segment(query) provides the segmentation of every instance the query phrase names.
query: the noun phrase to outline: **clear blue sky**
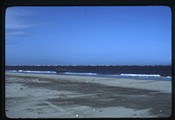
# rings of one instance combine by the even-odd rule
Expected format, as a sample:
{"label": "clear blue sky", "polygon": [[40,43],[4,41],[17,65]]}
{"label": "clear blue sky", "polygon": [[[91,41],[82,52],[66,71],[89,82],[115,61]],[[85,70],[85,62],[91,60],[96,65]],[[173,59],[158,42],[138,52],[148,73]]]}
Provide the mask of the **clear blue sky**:
{"label": "clear blue sky", "polygon": [[80,6],[78,7],[9,7],[6,11],[6,47],[5,45],[6,53],[6,65],[170,65],[171,63],[171,8],[164,6],[154,6],[118,7],[113,6],[105,7]]}

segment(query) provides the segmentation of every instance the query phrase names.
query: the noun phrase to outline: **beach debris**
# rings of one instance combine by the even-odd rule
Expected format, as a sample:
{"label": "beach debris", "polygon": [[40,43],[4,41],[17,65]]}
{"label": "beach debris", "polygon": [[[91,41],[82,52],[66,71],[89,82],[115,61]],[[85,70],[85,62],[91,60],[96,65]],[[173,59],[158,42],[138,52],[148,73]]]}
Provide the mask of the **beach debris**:
{"label": "beach debris", "polygon": [[136,113],[139,115],[141,113]]}
{"label": "beach debris", "polygon": [[88,81],[85,81],[85,83],[88,83]]}
{"label": "beach debris", "polygon": [[44,113],[40,111],[36,112],[39,114],[43,114]]}
{"label": "beach debris", "polygon": [[162,112],[161,108],[159,111],[160,112]]}
{"label": "beach debris", "polygon": [[39,82],[38,79],[34,79],[31,81],[35,82]]}
{"label": "beach debris", "polygon": [[77,117],[80,115],[76,114],[76,118]]}
{"label": "beach debris", "polygon": [[102,112],[104,110],[99,110],[99,112]]}
{"label": "beach debris", "polygon": [[136,116],[139,116],[141,114],[139,113],[136,113],[132,115]]}
{"label": "beach debris", "polygon": [[20,89],[21,90],[23,90],[22,86]]}
{"label": "beach debris", "polygon": [[96,111],[94,108],[93,111]]}
{"label": "beach debris", "polygon": [[62,91],[62,93],[60,93],[60,96],[65,97],[65,95]]}
{"label": "beach debris", "polygon": [[32,108],[28,108],[27,111],[32,112],[33,112],[33,109]]}

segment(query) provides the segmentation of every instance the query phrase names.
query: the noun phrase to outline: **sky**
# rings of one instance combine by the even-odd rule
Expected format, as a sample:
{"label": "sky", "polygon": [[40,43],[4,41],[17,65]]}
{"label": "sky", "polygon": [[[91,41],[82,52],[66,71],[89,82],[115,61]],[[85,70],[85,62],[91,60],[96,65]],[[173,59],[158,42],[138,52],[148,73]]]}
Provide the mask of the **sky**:
{"label": "sky", "polygon": [[56,7],[10,7],[6,9],[5,26],[5,53],[6,65],[171,65],[171,37],[172,33],[171,28],[171,9],[166,6],[100,6],[60,6]]}

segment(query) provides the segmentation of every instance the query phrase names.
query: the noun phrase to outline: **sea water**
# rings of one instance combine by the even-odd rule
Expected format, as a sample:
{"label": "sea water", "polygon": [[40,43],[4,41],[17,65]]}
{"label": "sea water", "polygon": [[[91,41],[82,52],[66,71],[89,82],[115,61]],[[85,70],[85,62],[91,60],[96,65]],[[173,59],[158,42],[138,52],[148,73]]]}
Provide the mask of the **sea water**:
{"label": "sea water", "polygon": [[23,70],[6,70],[7,72],[16,73],[25,73],[40,74],[52,74],[65,75],[69,75],[84,76],[102,77],[115,78],[126,78],[142,80],[172,80],[172,77],[171,76],[167,76],[165,77],[164,75],[164,77],[158,74],[128,74],[122,73],[118,74],[120,73],[112,74],[106,74],[92,73],[86,72],[88,73],[78,72],[66,72],[58,73],[55,71],[39,71]]}

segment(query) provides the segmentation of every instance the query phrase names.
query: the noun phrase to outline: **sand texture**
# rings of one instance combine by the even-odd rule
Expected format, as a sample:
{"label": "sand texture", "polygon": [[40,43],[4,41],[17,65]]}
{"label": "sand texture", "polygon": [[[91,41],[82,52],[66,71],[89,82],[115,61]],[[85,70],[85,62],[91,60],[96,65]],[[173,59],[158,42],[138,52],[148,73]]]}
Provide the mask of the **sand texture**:
{"label": "sand texture", "polygon": [[6,114],[7,118],[145,118],[168,117],[171,115],[172,98],[171,89],[171,81],[147,80],[124,79],[118,78],[96,77],[87,76],[59,75],[37,74],[13,73],[6,73],[5,106]]}

